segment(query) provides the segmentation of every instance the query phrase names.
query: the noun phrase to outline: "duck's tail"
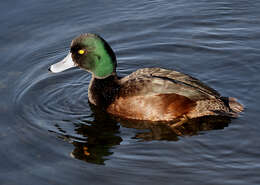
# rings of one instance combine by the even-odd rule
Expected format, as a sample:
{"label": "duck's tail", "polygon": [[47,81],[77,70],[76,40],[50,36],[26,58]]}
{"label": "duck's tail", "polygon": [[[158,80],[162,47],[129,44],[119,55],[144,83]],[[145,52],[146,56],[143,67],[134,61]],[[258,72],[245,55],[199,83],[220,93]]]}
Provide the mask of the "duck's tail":
{"label": "duck's tail", "polygon": [[238,117],[239,113],[240,113],[244,110],[244,106],[240,103],[239,103],[237,99],[233,97],[221,97],[221,100],[230,108],[232,117]]}

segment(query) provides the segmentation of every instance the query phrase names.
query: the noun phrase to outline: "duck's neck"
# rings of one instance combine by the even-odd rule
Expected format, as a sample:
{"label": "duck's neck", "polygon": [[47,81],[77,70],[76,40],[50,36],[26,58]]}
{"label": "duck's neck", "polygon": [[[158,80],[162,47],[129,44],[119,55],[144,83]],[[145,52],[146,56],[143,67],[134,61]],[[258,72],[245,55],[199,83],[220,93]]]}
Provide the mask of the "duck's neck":
{"label": "duck's neck", "polygon": [[120,87],[118,83],[118,79],[116,74],[113,74],[103,79],[99,79],[94,77],[94,75],[93,74],[88,89],[88,96],[90,103],[94,104],[94,105],[106,108],[113,102],[117,95],[119,91]]}

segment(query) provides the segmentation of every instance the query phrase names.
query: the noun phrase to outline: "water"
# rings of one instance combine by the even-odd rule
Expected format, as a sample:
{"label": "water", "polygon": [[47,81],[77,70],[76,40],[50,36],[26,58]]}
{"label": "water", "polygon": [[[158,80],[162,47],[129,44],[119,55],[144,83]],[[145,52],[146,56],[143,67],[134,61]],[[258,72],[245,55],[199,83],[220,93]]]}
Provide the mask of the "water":
{"label": "water", "polygon": [[[0,157],[0,185],[57,184],[156,184],[222,184],[260,184],[259,104],[260,94],[259,80],[260,38],[260,3],[256,1],[233,0],[229,1],[218,0],[214,1],[201,0],[192,2],[183,0],[172,1],[168,0],[149,1],[143,0],[119,1],[67,1],[34,0],[22,1],[15,0],[0,2],[0,36],[0,98],[0,142],[1,146]],[[50,74],[47,70],[50,65],[62,59],[68,51],[71,40],[76,36],[84,32],[96,33],[105,38],[117,54],[118,62],[118,73],[122,76],[129,74],[139,68],[148,67],[159,67],[178,70],[200,79],[217,90],[223,95],[237,97],[245,106],[245,112],[238,118],[216,126],[203,126],[184,131],[183,137],[171,134],[162,126],[140,124],[115,120],[89,106],[87,99],[87,88],[90,78],[89,74],[79,69],[73,69],[57,74]]]}

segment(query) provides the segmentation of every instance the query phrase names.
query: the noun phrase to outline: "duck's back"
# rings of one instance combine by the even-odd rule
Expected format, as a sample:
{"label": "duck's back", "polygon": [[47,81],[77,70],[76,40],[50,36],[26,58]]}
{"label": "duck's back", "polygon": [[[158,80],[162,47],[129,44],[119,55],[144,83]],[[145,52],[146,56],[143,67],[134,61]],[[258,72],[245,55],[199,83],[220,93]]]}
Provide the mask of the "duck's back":
{"label": "duck's back", "polygon": [[125,77],[119,80],[120,87],[120,91],[118,96],[112,104],[107,109],[110,113],[133,119],[157,121],[169,121],[183,116],[184,115],[192,118],[207,115],[218,115],[220,112],[228,114],[230,110],[221,99],[219,93],[198,80],[180,72],[158,68],[143,68],[145,69],[140,69]]}
{"label": "duck's back", "polygon": [[193,100],[206,99],[204,98],[220,97],[219,93],[213,89],[209,87],[200,81],[188,75],[175,71],[159,68],[144,68],[136,71],[120,80],[121,85],[124,87],[123,90],[136,89],[138,92],[138,88],[143,90],[138,93],[169,94],[173,93],[184,96]]}

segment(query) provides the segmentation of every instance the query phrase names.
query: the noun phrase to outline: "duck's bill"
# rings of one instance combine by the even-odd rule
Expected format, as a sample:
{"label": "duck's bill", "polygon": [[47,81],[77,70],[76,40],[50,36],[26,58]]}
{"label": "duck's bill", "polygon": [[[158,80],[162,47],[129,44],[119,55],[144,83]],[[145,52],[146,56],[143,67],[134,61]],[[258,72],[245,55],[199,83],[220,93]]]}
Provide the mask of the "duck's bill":
{"label": "duck's bill", "polygon": [[71,55],[71,53],[69,53],[63,60],[50,66],[49,70],[54,73],[58,73],[73,67],[74,67],[78,66],[73,62]]}

